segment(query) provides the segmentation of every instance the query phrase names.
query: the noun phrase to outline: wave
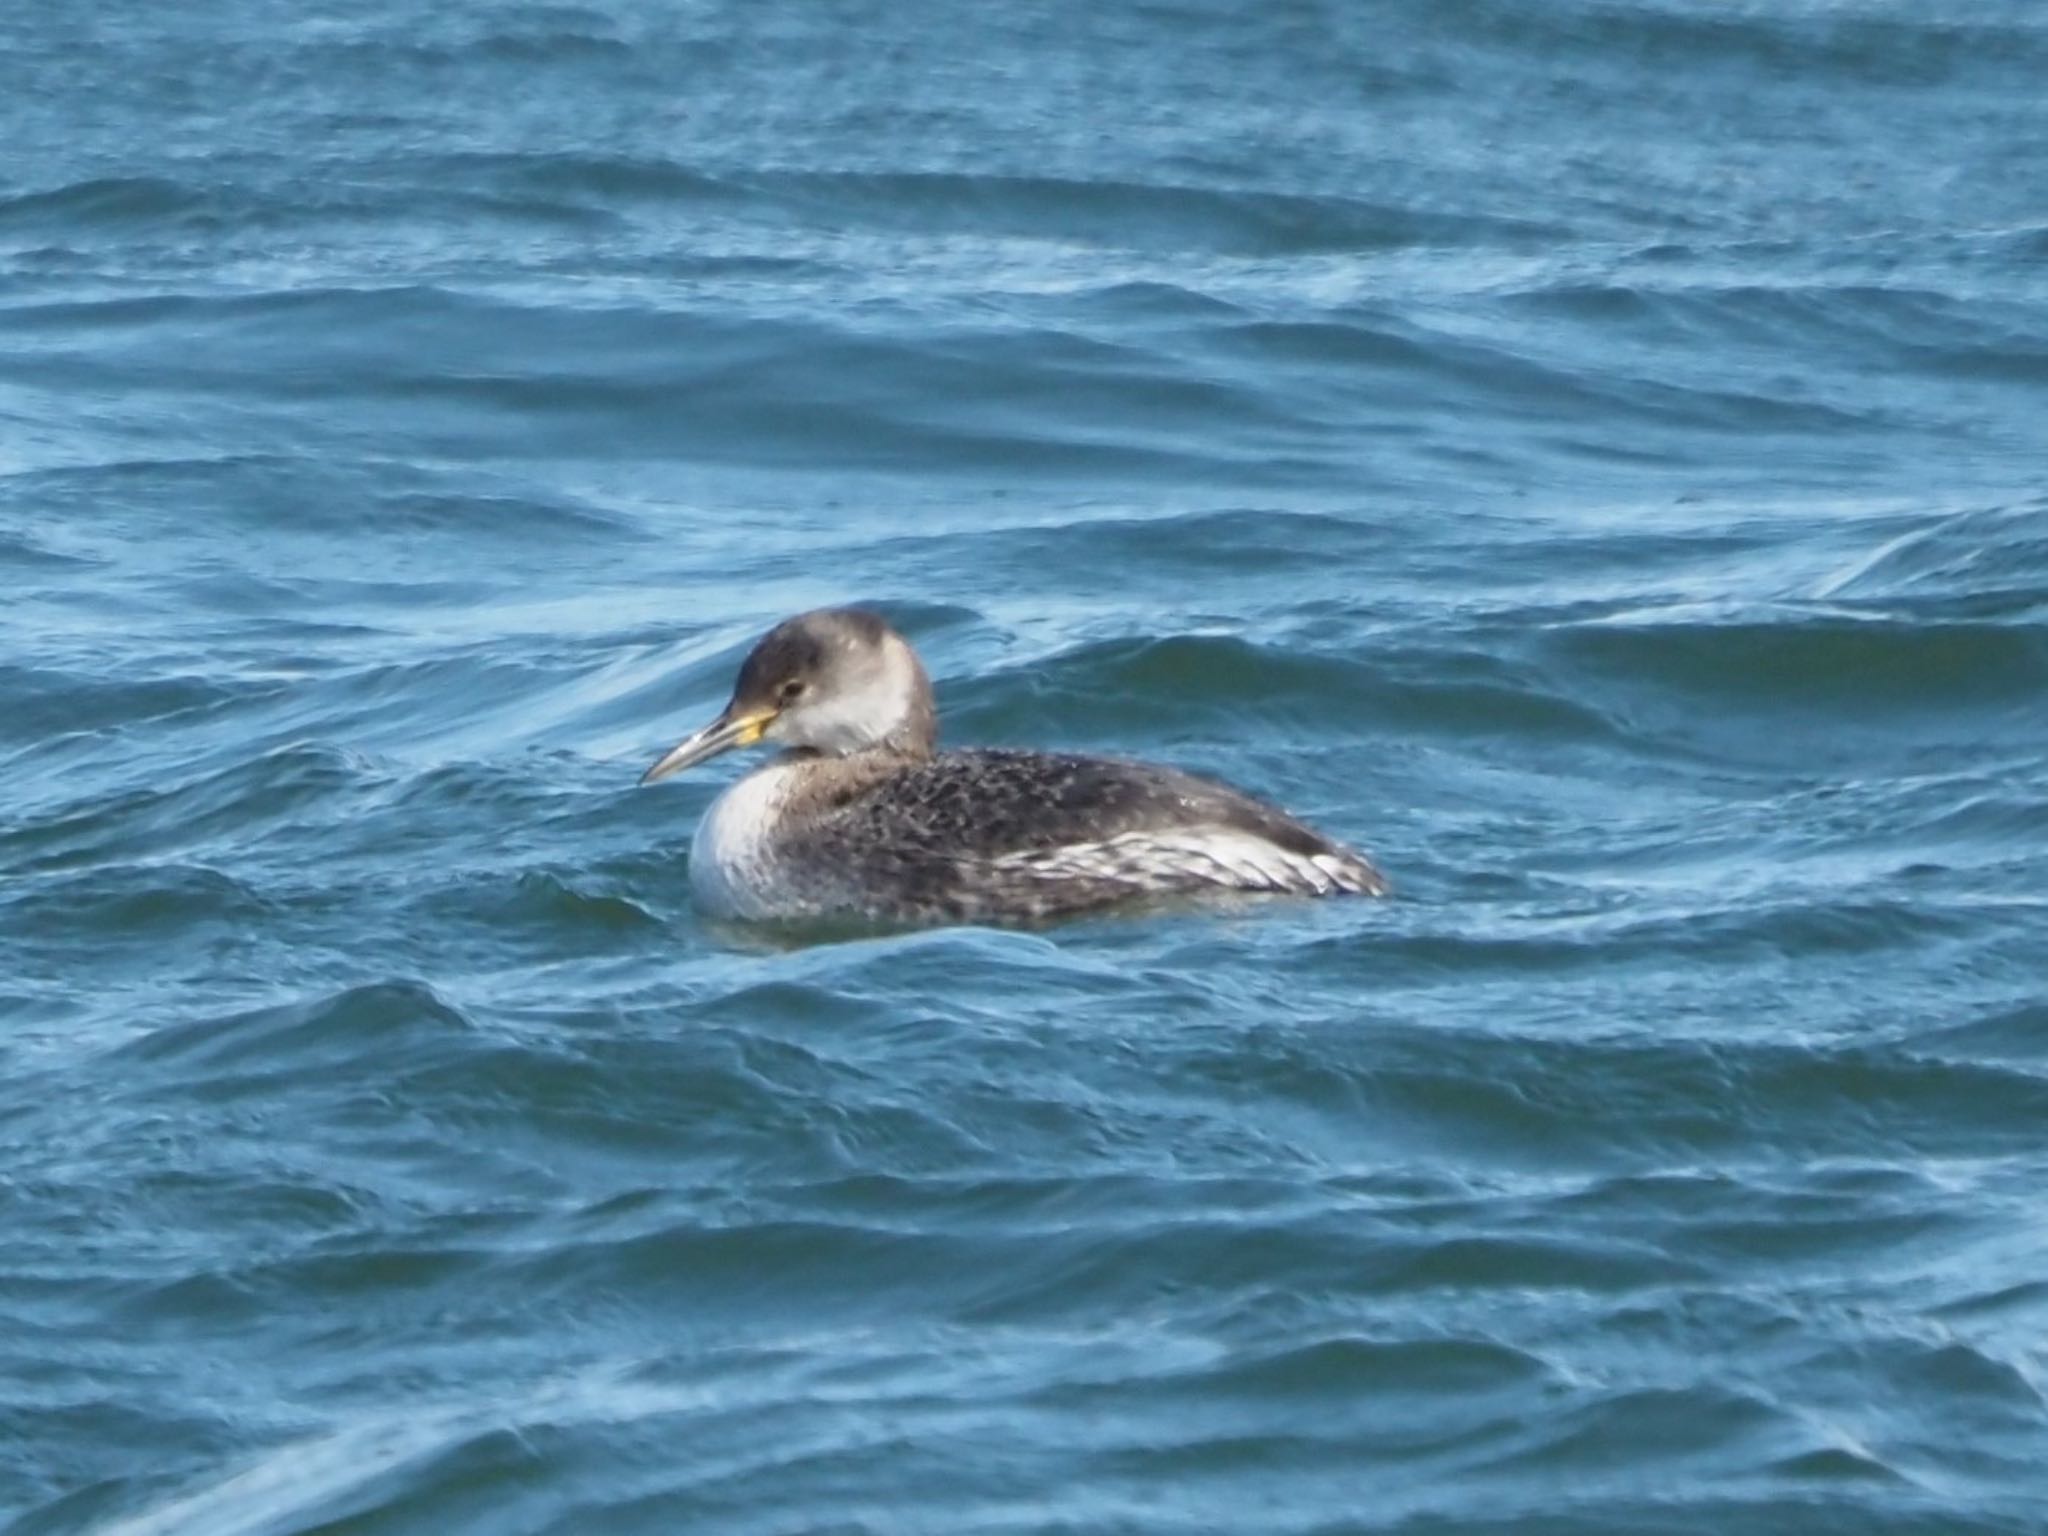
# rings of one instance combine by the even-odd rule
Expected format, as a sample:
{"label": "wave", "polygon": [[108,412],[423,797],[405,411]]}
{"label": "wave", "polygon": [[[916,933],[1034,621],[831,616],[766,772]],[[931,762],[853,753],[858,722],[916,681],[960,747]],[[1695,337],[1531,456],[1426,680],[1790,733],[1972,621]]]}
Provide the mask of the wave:
{"label": "wave", "polygon": [[[1912,720],[1970,715],[1982,729],[2048,688],[2048,640],[2027,628],[2000,622],[1782,608],[1766,614],[1708,615],[1692,621],[1635,615],[1549,628],[1531,646],[1554,675],[1570,674],[1576,691],[1636,714],[1678,723],[1689,733],[1726,741],[1743,736],[1768,751],[1770,741],[1757,729],[1763,721],[1795,719],[1802,737],[1813,735],[1822,721],[1890,735]],[[2006,716],[2011,732],[2025,729],[2018,714]]]}
{"label": "wave", "polygon": [[396,980],[370,983],[301,1001],[209,1018],[194,1019],[150,1031],[119,1048],[118,1055],[137,1061],[210,1072],[260,1067],[283,1075],[340,1059],[358,1063],[366,1054],[389,1060],[393,1044],[472,1034],[477,1026],[422,982]]}
{"label": "wave", "polygon": [[1924,615],[1931,621],[1956,620],[2006,624],[2037,618],[2048,603],[2048,502],[2031,500],[2015,504],[1972,508],[1913,519],[1913,525],[1829,580],[1822,596],[1884,612]]}
{"label": "wave", "polygon": [[47,189],[0,196],[0,228],[45,223],[64,227],[76,223],[90,226],[189,218],[202,212],[208,204],[206,193],[186,183],[164,176],[93,178]]}

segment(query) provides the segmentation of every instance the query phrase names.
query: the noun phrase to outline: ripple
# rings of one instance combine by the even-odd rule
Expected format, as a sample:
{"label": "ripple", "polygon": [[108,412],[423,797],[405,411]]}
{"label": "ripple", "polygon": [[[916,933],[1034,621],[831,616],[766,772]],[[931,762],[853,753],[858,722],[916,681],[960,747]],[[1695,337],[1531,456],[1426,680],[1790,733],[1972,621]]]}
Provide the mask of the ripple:
{"label": "ripple", "polygon": [[178,1024],[153,1030],[120,1049],[122,1056],[209,1071],[261,1069],[273,1074],[289,1074],[309,1066],[356,1062],[375,1044],[386,1054],[395,1046],[470,1033],[476,1026],[428,987],[412,980],[372,983],[300,1002]]}
{"label": "ripple", "polygon": [[[135,789],[104,796],[81,808],[69,805],[0,831],[0,852],[15,853],[21,873],[69,870],[142,854],[162,856],[208,845],[217,851],[309,807],[327,802],[361,782],[362,766],[348,754],[323,744],[297,743],[189,779],[168,789]],[[158,717],[219,706],[226,692],[196,689],[194,694],[176,695],[148,712]]]}
{"label": "ripple", "polygon": [[194,711],[218,707],[244,694],[247,688],[212,675],[160,676],[145,680],[102,677],[85,671],[9,666],[0,668],[0,685],[9,701],[5,741],[20,745],[47,743],[56,736],[102,731],[115,726],[130,726]]}
{"label": "ripple", "polygon": [[53,188],[0,197],[0,227],[45,222],[64,225],[79,221],[95,225],[147,222],[190,215],[207,206],[206,195],[179,181],[158,176],[93,178]]}
{"label": "ripple", "polygon": [[1906,622],[1787,614],[1778,622],[1620,623],[1574,627],[1551,633],[1545,647],[1561,660],[1677,693],[1719,700],[1738,695],[1764,704],[1852,713],[1881,708],[1962,708],[2026,696],[2048,682],[2048,649],[2038,636],[2001,624]]}
{"label": "ripple", "polygon": [[919,229],[960,228],[1086,239],[1095,244],[1193,249],[1264,257],[1444,244],[1535,242],[1551,232],[1534,222],[1441,213],[1335,195],[1299,196],[1257,190],[1032,176],[782,172],[760,178],[790,196],[897,222],[914,220]]}
{"label": "ripple", "polygon": [[1238,1360],[1187,1383],[1194,1389],[1342,1403],[1360,1394],[1427,1395],[1462,1395],[1525,1389],[1548,1374],[1541,1361],[1527,1353],[1489,1340],[1445,1339],[1379,1340],[1353,1337],[1328,1339]]}
{"label": "ripple", "polygon": [[204,866],[107,864],[78,874],[43,882],[0,903],[18,940],[71,939],[83,932],[100,945],[150,945],[198,935],[211,927],[229,929],[265,920],[272,907],[256,889],[217,869]]}
{"label": "ripple", "polygon": [[1986,621],[2023,618],[2036,614],[2048,597],[2048,504],[2032,502],[2021,505],[1970,509],[1923,522],[1862,559],[1831,582],[1826,595],[1886,602],[1907,599],[1932,616],[1975,617]]}
{"label": "ripple", "polygon": [[1528,1429],[1523,1447],[1485,1463],[1485,1473],[1497,1477],[1541,1469],[1547,1474],[1564,1475],[1576,1470],[1594,1476],[1625,1465],[1640,1455],[1654,1455],[1680,1476],[1715,1466],[1732,1469],[1755,1457],[1760,1448],[1796,1429],[1790,1418],[1761,1394],[1708,1387],[1627,1390],[1576,1406]]}
{"label": "ripple", "polygon": [[1201,721],[1225,737],[1239,738],[1260,724],[1276,730],[1351,728],[1365,734],[1400,727],[1456,734],[1511,734],[1517,737],[1612,738],[1615,728],[1597,713],[1558,695],[1510,660],[1479,654],[1381,652],[1370,657],[1307,653],[1293,646],[1255,643],[1234,636],[1184,635],[1099,641],[960,690],[962,716],[980,729],[1023,740],[1068,734],[1153,732]]}

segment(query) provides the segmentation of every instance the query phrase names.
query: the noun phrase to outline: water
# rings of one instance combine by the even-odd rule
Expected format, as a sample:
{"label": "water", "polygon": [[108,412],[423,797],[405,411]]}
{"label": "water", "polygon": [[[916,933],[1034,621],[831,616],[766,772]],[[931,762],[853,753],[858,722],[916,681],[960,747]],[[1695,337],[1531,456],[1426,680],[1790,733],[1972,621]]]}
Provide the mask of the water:
{"label": "water", "polygon": [[[14,1533],[1575,1532],[2039,1531],[2048,1483],[2048,996],[2048,442],[2048,19],[2022,0],[1058,6],[117,3],[9,8],[0,34],[0,1526]],[[715,708],[749,639],[789,611],[849,599],[884,606],[928,655],[951,740],[1131,752],[1225,775],[1374,850],[1399,898],[782,947],[701,924],[687,903],[688,834],[730,765],[638,793],[638,771]]]}

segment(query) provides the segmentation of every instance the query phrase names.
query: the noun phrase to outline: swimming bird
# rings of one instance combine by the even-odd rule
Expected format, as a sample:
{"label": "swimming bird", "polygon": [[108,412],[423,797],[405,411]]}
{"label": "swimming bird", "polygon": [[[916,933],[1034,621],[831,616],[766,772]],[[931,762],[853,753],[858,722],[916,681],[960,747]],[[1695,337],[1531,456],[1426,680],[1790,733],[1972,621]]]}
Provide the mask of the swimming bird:
{"label": "swimming bird", "polygon": [[1084,912],[1139,898],[1236,891],[1319,895],[1387,895],[1389,885],[1370,861],[1279,809],[1230,786],[1166,766],[1111,758],[997,749],[939,751],[932,686],[911,645],[880,616],[855,608],[827,608],[796,615],[773,628],[750,650],[725,709],[650,767],[640,782],[649,785],[732,749],[768,742],[785,750],[719,795],[696,829],[688,868],[695,902],[713,916],[753,920],[846,919],[887,923],[1030,922]]}

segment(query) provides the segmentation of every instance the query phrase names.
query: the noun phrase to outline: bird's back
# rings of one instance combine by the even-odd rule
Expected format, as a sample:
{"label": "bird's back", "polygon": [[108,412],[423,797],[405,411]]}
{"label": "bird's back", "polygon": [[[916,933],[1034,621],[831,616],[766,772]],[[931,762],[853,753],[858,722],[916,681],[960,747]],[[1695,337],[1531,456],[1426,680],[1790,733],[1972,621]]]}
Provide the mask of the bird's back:
{"label": "bird's back", "polygon": [[1282,810],[1217,781],[1158,765],[1108,758],[1002,750],[965,750],[918,759],[821,759],[809,765],[811,784],[789,804],[778,863],[813,870],[838,893],[820,903],[889,920],[1043,919],[1149,895],[1228,890],[1383,895],[1387,883],[1363,856],[1320,835]]}

